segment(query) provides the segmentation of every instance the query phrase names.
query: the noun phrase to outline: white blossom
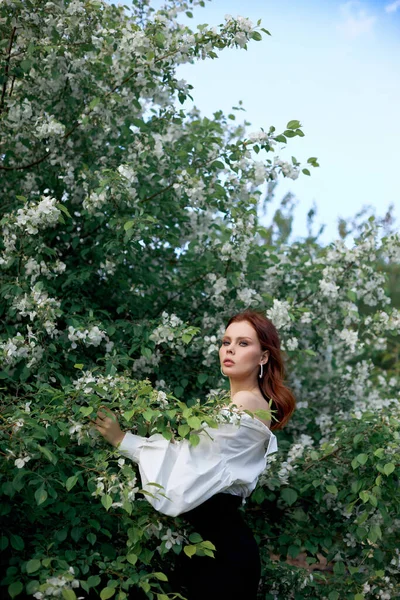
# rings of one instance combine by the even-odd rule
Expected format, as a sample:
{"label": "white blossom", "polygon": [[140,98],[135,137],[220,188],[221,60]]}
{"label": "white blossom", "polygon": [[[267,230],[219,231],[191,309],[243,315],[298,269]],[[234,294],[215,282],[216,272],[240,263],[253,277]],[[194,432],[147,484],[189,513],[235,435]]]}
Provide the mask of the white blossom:
{"label": "white blossom", "polygon": [[351,352],[355,352],[357,341],[358,343],[358,332],[349,330],[350,329],[343,329],[338,333],[338,337],[344,341],[348,346]]}
{"label": "white blossom", "polygon": [[326,279],[323,279],[319,281],[319,287],[321,292],[324,296],[333,298],[337,298],[338,294],[339,286],[334,283],[335,282],[324,280]]}
{"label": "white blossom", "polygon": [[54,198],[49,196],[43,195],[39,203],[31,201],[23,208],[17,209],[16,226],[23,228],[25,232],[33,235],[37,234],[39,230],[49,226],[53,226],[57,224],[61,211],[56,206],[57,200]]}
{"label": "white blossom", "polygon": [[292,351],[298,348],[298,342],[297,338],[291,338],[287,340],[286,343],[287,350]]}
{"label": "white blossom", "polygon": [[23,456],[25,457],[20,457],[14,461],[15,466],[20,469],[23,468],[28,461],[31,460],[31,457],[27,455]]}
{"label": "white blossom", "polygon": [[270,319],[277,329],[286,329],[291,320],[289,314],[290,304],[286,301],[282,301],[274,299],[272,308],[268,309],[265,315]]}

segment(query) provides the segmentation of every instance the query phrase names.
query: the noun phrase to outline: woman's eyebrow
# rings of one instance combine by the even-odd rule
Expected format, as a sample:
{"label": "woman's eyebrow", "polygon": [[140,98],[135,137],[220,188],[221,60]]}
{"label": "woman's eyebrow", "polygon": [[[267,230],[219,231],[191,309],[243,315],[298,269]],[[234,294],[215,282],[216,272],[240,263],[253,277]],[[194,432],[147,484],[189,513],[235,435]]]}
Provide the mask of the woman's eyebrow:
{"label": "woman's eyebrow", "polygon": [[[245,336],[241,336],[237,338],[237,340],[246,339],[252,340],[252,338]],[[227,338],[231,339],[230,336],[223,336],[222,340],[223,339]]]}

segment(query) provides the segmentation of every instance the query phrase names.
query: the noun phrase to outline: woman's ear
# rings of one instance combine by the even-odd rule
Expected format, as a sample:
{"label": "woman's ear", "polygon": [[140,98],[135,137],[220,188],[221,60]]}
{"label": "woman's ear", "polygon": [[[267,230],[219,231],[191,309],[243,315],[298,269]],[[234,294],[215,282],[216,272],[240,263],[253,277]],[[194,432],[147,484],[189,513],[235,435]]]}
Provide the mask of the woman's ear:
{"label": "woman's ear", "polygon": [[262,360],[264,360],[263,364],[267,364],[269,359],[269,353],[267,350],[263,355]]}

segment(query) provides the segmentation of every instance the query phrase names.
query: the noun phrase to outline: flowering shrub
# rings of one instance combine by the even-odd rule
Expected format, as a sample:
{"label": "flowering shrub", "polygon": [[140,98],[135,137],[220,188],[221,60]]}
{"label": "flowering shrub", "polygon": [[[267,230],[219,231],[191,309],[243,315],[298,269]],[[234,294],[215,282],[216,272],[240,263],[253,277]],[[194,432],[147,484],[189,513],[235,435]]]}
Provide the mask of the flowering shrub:
{"label": "flowering shrub", "polygon": [[[259,539],[264,567],[260,598],[382,599],[398,595],[398,555],[399,374],[397,345],[400,328],[400,311],[391,305],[386,272],[400,261],[400,237],[372,219],[362,224],[350,249],[342,239],[324,248],[314,237],[288,244],[284,203],[268,229],[259,224],[260,184],[274,184],[280,175],[294,180],[319,164],[313,156],[303,165],[269,156],[295,136],[303,137],[300,121],[291,120],[279,135],[274,127],[251,133],[236,121],[240,105],[227,117],[219,111],[207,120],[194,108],[186,113],[177,103],[189,98],[193,86],[175,77],[176,65],[217,57],[217,51],[259,40],[269,32],[245,18],[227,15],[220,27],[199,26],[196,33],[178,20],[179,14],[202,2],[174,0],[156,13],[146,0],[135,0],[130,10],[98,0],[4,1],[0,3],[1,58],[0,105],[2,198],[0,374],[3,392],[0,449],[3,461],[0,483],[3,528],[0,544],[5,572],[1,584],[10,597],[127,598],[130,591],[159,600],[175,596],[167,579],[177,553],[213,555],[213,546],[176,520],[154,512],[141,489],[135,465],[121,458],[89,423],[102,403],[116,412],[122,427],[146,436],[158,432],[171,441],[184,438],[196,445],[202,424],[218,427],[218,407],[227,399],[218,359],[219,340],[231,315],[247,307],[265,311],[279,329],[298,410],[286,429],[278,433],[280,452],[272,457],[248,506],[248,517]],[[312,574],[284,561],[305,551],[311,567],[320,555],[333,564],[331,571]]]}

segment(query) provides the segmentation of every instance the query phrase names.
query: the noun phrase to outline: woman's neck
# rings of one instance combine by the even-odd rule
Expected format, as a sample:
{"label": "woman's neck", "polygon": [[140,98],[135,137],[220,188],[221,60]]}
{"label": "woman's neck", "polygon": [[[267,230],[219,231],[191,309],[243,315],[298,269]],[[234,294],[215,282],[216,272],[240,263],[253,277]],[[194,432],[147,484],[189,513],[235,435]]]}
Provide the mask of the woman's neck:
{"label": "woman's neck", "polygon": [[254,380],[249,378],[242,380],[234,380],[230,379],[230,395],[232,400],[235,394],[241,391],[247,391],[259,395],[260,393],[258,382],[254,382]]}

